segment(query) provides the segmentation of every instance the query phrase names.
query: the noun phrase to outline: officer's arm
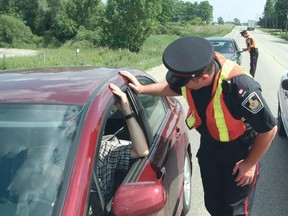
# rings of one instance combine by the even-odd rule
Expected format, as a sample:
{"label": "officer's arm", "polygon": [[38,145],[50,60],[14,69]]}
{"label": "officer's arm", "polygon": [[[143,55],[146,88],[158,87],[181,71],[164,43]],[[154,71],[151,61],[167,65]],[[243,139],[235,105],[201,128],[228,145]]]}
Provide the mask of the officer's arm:
{"label": "officer's arm", "polygon": [[258,162],[265,153],[269,147],[272,141],[276,134],[277,130],[277,126],[274,126],[272,129],[264,133],[259,133],[257,134],[255,139],[254,144],[250,152],[246,158],[245,161],[247,163],[252,167],[253,166]]}
{"label": "officer's arm", "polygon": [[252,39],[250,37],[248,40],[247,47],[247,51],[250,52],[251,50],[252,43]]}
{"label": "officer's arm", "polygon": [[140,93],[142,94],[146,94],[158,96],[179,96],[179,94],[178,94],[170,88],[168,83],[165,81],[163,82],[162,82],[146,85],[142,85],[142,87]]}
{"label": "officer's arm", "polygon": [[241,186],[242,187],[251,183],[253,180],[256,173],[257,163],[265,153],[269,147],[275,135],[277,130],[277,126],[274,126],[272,129],[266,132],[262,133],[258,133],[255,139],[254,144],[251,149],[247,157],[243,160],[241,160],[237,163],[236,164],[233,169],[233,176],[238,170],[239,172],[235,180],[236,183],[237,181],[237,186]]}

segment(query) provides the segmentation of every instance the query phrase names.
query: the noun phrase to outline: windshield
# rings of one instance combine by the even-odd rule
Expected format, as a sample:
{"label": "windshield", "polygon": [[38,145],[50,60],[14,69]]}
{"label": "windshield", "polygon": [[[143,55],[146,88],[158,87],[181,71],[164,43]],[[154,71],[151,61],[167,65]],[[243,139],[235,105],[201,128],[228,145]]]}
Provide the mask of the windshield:
{"label": "windshield", "polygon": [[1,139],[0,144],[0,211],[1,216],[12,216],[17,215],[21,216],[36,215],[46,216],[51,215],[60,189],[63,173],[69,149],[74,140],[75,135],[79,120],[82,113],[82,107],[78,106],[58,105],[38,105],[0,104],[0,135]]}

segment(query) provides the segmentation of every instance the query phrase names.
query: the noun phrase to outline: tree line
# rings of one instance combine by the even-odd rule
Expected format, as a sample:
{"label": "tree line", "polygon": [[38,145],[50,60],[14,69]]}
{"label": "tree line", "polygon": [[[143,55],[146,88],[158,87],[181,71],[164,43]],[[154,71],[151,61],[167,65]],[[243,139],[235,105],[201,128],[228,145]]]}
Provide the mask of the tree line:
{"label": "tree line", "polygon": [[267,28],[282,29],[284,32],[285,28],[287,33],[288,12],[288,0],[266,0],[265,9],[264,7],[263,17],[261,17],[258,24],[262,26],[263,27]]}
{"label": "tree line", "polygon": [[190,23],[196,25],[204,25],[210,23],[213,18],[213,8],[208,1],[203,1],[194,3],[175,0],[108,0],[105,4],[100,0],[0,0],[0,47],[13,47],[25,44],[35,44],[35,46],[50,47],[58,47],[70,41],[75,42],[80,41],[94,47],[105,46],[115,49],[128,49],[133,52],[138,52],[148,36],[155,32],[162,33],[162,31],[168,32],[166,26],[172,23]]}

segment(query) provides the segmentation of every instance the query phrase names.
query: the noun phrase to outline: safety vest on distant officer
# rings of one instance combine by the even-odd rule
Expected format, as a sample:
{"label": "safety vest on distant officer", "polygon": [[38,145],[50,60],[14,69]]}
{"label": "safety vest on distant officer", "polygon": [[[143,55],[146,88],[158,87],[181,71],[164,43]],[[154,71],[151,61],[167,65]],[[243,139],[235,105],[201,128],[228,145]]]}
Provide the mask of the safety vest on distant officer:
{"label": "safety vest on distant officer", "polygon": [[[256,43],[253,37],[249,35],[248,35],[246,39],[246,44],[248,48],[248,46],[251,48],[249,49],[253,49],[257,48]],[[249,45],[249,43],[251,43],[250,46]]]}
{"label": "safety vest on distant officer", "polygon": [[[253,37],[247,33],[247,30],[244,30],[240,32],[241,36],[245,37],[246,45],[248,47],[251,49],[255,49],[258,48],[255,41]],[[251,51],[250,49],[249,52]]]}
{"label": "safety vest on distant officer", "polygon": [[[243,121],[238,119],[235,119],[229,110],[224,100],[222,88],[222,84],[223,80],[228,80],[233,77],[238,76],[244,74],[251,76],[233,61],[226,59],[219,53],[215,53],[215,56],[218,60],[222,66],[222,70],[217,73],[213,84],[212,93],[213,97],[208,105],[206,112],[206,121],[207,127],[210,133],[213,138],[222,142],[228,142],[232,140],[236,139],[242,135],[246,131],[246,127]],[[203,123],[196,109],[195,104],[193,98],[189,89],[184,86],[180,89],[182,89],[182,94],[186,99],[189,105],[189,109],[188,114],[186,120],[187,125],[190,129],[199,127]]]}

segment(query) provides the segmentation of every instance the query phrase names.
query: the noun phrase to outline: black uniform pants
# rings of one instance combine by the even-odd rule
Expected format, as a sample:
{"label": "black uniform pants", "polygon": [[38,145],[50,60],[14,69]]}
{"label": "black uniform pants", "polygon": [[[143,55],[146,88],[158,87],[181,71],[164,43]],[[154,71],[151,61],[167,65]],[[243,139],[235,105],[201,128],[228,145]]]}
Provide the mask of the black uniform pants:
{"label": "black uniform pants", "polygon": [[232,175],[233,168],[238,161],[245,158],[249,152],[249,146],[242,143],[234,143],[230,145],[230,143],[225,143],[225,145],[212,143],[202,143],[202,141],[197,155],[200,168],[204,191],[205,207],[212,216],[250,216],[253,202],[255,188],[259,172],[257,164],[256,174],[254,181],[250,185],[242,187],[236,185],[235,179],[238,173]]}
{"label": "black uniform pants", "polygon": [[254,78],[255,76],[255,75],[257,64],[259,54],[258,49],[259,48],[255,48],[251,50],[250,55],[250,73]]}

